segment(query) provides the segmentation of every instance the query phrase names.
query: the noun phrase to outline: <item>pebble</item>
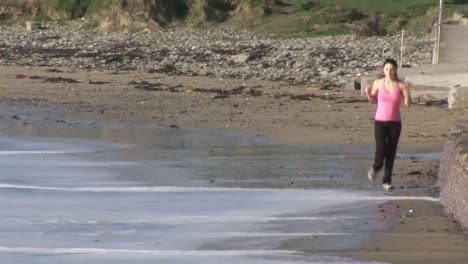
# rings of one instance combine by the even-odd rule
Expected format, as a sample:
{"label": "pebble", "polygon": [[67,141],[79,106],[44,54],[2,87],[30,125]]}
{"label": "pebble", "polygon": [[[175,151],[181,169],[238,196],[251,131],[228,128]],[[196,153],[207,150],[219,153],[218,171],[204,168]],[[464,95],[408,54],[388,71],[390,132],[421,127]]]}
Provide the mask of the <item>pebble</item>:
{"label": "pebble", "polygon": [[[29,32],[21,25],[0,26],[0,65],[23,66],[69,67],[87,69],[132,70],[151,72],[164,72],[169,74],[214,76],[224,78],[258,79],[309,83],[337,87],[343,87],[351,79],[355,79],[381,67],[383,60],[388,57],[399,58],[399,36],[374,37],[357,39],[352,36],[336,36],[332,37],[284,39],[234,29],[222,28],[205,31],[200,31],[193,29],[174,29],[157,32],[135,33],[116,33],[102,34],[83,29],[81,21],[62,26],[52,23],[44,26],[44,30]],[[417,49],[405,58],[405,64],[412,66],[431,63],[432,44],[424,39],[413,38],[410,42],[419,43]]]}

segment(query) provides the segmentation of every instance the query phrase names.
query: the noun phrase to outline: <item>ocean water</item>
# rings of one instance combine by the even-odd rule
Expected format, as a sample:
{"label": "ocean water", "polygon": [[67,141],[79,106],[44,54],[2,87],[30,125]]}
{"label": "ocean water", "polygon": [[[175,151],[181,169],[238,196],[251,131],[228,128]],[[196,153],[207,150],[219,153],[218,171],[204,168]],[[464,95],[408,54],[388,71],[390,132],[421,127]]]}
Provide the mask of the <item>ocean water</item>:
{"label": "ocean water", "polygon": [[29,136],[16,137],[9,135],[0,138],[0,263],[233,263],[363,263],[335,256],[339,251],[353,248],[369,241],[371,236],[385,227],[375,208],[379,204],[393,198],[368,188],[356,174],[356,162],[369,159],[369,150],[278,144],[259,138],[250,138],[244,135],[212,132],[108,128],[102,130],[94,129],[82,131],[81,139],[64,139]]}

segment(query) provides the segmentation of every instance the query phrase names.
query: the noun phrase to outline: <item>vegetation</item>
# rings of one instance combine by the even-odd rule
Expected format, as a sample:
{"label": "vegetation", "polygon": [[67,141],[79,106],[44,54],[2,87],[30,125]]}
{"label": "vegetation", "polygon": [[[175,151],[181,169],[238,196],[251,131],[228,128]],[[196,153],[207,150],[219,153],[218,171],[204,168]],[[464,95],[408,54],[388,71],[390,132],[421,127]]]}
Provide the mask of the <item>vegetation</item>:
{"label": "vegetation", "polygon": [[[66,15],[59,17],[49,17],[43,13],[36,17],[35,21],[47,21],[53,19],[67,20],[85,17],[93,18],[95,14],[108,12],[114,6],[118,6],[123,10],[131,12],[144,10],[145,18],[151,18],[163,27],[168,26],[176,22],[182,22],[196,27],[206,23],[211,26],[220,23],[229,23],[234,26],[245,27],[261,32],[274,33],[283,36],[316,36],[346,34],[353,33],[363,35],[384,34],[394,32],[405,28],[429,26],[436,20],[439,0],[137,0],[39,0],[35,1],[17,0],[0,0],[0,6],[21,6],[25,3],[40,3],[50,9],[55,9]],[[445,0],[447,4],[467,4],[468,0]],[[95,28],[97,24],[92,22],[88,28]],[[244,11],[237,12],[240,5]],[[258,10],[250,12],[244,10]]]}
{"label": "vegetation", "polygon": [[52,21],[52,19],[46,15],[45,14],[41,14],[35,18],[35,21],[38,22],[47,22]]}
{"label": "vegetation", "polygon": [[422,26],[420,25],[430,26],[437,13],[433,11],[438,7],[439,0],[322,0],[277,0],[273,1],[256,1],[263,2],[265,9],[270,11],[267,18],[256,28],[261,31],[271,32],[273,31],[282,35],[290,35],[294,36],[299,35],[307,36],[330,35],[355,33],[364,35],[383,34],[396,31],[406,27]]}
{"label": "vegetation", "polygon": [[450,3],[458,5],[463,4],[468,4],[468,0],[453,0],[448,2],[450,2]]}
{"label": "vegetation", "polygon": [[56,9],[64,11],[69,14],[69,18],[73,19],[74,18],[78,18],[91,15],[97,12],[103,11],[110,8],[111,6],[119,3],[121,1],[115,0],[46,0],[48,5],[52,8],[56,8]]}

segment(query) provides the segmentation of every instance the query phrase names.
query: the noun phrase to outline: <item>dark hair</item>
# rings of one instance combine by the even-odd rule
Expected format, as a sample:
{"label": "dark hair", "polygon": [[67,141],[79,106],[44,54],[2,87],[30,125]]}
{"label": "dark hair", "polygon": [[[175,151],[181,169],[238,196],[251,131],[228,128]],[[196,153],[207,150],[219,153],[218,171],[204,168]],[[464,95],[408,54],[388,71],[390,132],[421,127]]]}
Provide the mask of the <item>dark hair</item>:
{"label": "dark hair", "polygon": [[397,68],[398,70],[398,65],[396,61],[396,60],[390,58],[386,58],[383,64],[384,67],[387,64],[392,64],[396,70]]}
{"label": "dark hair", "polygon": [[395,76],[398,81],[399,79],[398,75],[396,71],[398,69],[398,65],[396,61],[396,60],[390,58],[386,58],[383,64],[384,67],[386,64],[390,64],[394,67],[395,71]]}

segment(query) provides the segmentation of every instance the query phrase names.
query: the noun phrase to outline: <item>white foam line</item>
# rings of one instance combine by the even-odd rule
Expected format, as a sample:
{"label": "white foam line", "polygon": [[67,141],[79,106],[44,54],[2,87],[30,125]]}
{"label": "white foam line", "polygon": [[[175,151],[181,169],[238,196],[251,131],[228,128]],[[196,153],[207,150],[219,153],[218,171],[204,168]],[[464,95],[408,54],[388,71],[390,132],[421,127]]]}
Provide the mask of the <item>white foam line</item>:
{"label": "white foam line", "polygon": [[372,155],[368,155],[362,154],[364,155],[315,155],[293,156],[274,156],[276,155],[268,156],[237,156],[215,157],[205,157],[202,159],[207,160],[221,160],[230,159],[228,160],[237,159],[242,159],[240,160],[247,159],[251,160],[254,159],[294,159],[315,158],[337,159],[352,158],[358,158],[369,157]]}
{"label": "white foam line", "polygon": [[216,192],[239,191],[271,191],[271,189],[260,189],[238,188],[221,188],[199,187],[176,187],[166,186],[144,187],[80,187],[76,188],[54,187],[46,187],[38,186],[22,185],[0,184],[0,189],[7,189],[30,190],[59,191],[74,192],[108,192],[131,193],[153,193],[176,192]]}
{"label": "white foam line", "polygon": [[39,154],[63,154],[76,153],[73,151],[0,151],[0,155],[22,155]]}
{"label": "white foam line", "polygon": [[[0,184],[0,189],[34,190],[53,191],[76,192],[93,192],[98,193],[103,192],[134,193],[160,193],[183,192],[253,192],[286,191],[282,189],[252,188],[229,188],[207,187],[179,187],[165,186],[143,187],[79,187],[75,188],[55,187],[48,187],[24,185]],[[376,196],[362,195],[358,192],[353,193],[351,192],[343,191],[342,200],[354,202],[355,201],[377,201],[400,200],[421,200],[439,202],[441,198],[437,198],[426,196]],[[300,191],[304,192],[311,191],[311,195],[314,190],[300,189],[286,189],[289,191]],[[329,199],[338,199],[337,195],[332,195]],[[328,197],[328,193],[327,196],[321,197],[323,198]]]}
{"label": "white foam line", "polygon": [[269,233],[255,232],[227,232],[223,233],[209,233],[210,235],[224,237],[288,237],[309,236],[336,236],[357,235],[354,233],[301,233],[282,233],[278,232],[274,233],[274,232]]}
{"label": "white foam line", "polygon": [[323,217],[280,217],[258,216],[183,216],[179,217],[172,217],[162,218],[161,220],[165,222],[172,223],[179,223],[183,222],[185,223],[189,222],[194,223],[217,222],[259,222],[282,221],[299,221],[322,220],[331,220],[337,218]]}
{"label": "white foam line", "polygon": [[[343,154],[339,155],[301,155],[291,156],[285,155],[279,156],[275,155],[267,156],[228,156],[208,157],[204,157],[203,160],[223,160],[230,159],[228,160],[237,159],[242,159],[240,160],[247,159],[251,160],[254,159],[302,159],[306,158],[319,159],[323,158],[324,159],[336,159],[359,158],[367,158],[373,156],[370,154]],[[398,154],[397,156],[400,158],[419,157],[417,158],[434,159],[440,157],[441,153],[439,152],[435,152],[431,153],[426,153],[404,154]]]}
{"label": "white foam line", "polygon": [[286,221],[303,221],[326,220],[330,221],[337,220],[344,220],[361,219],[356,217],[284,217],[253,216],[193,216],[189,215],[185,216],[163,217],[156,220],[146,220],[124,221],[101,220],[79,221],[50,220],[48,221],[33,222],[28,224],[60,224],[83,225],[97,225],[116,224],[139,225],[164,224],[176,225],[181,224],[192,224],[215,223],[247,222],[251,223],[254,222],[263,222]]}
{"label": "white foam line", "polygon": [[181,250],[141,250],[119,249],[89,248],[50,248],[28,247],[0,247],[0,253],[29,254],[82,254],[145,254],[159,256],[251,256],[274,255],[287,255],[298,254],[298,251],[276,250],[189,250],[185,251]]}
{"label": "white foam line", "polygon": [[361,200],[370,200],[379,201],[398,200],[419,200],[435,202],[440,202],[440,198],[425,196],[389,196],[373,197],[370,196],[366,197],[361,197],[360,201]]}

